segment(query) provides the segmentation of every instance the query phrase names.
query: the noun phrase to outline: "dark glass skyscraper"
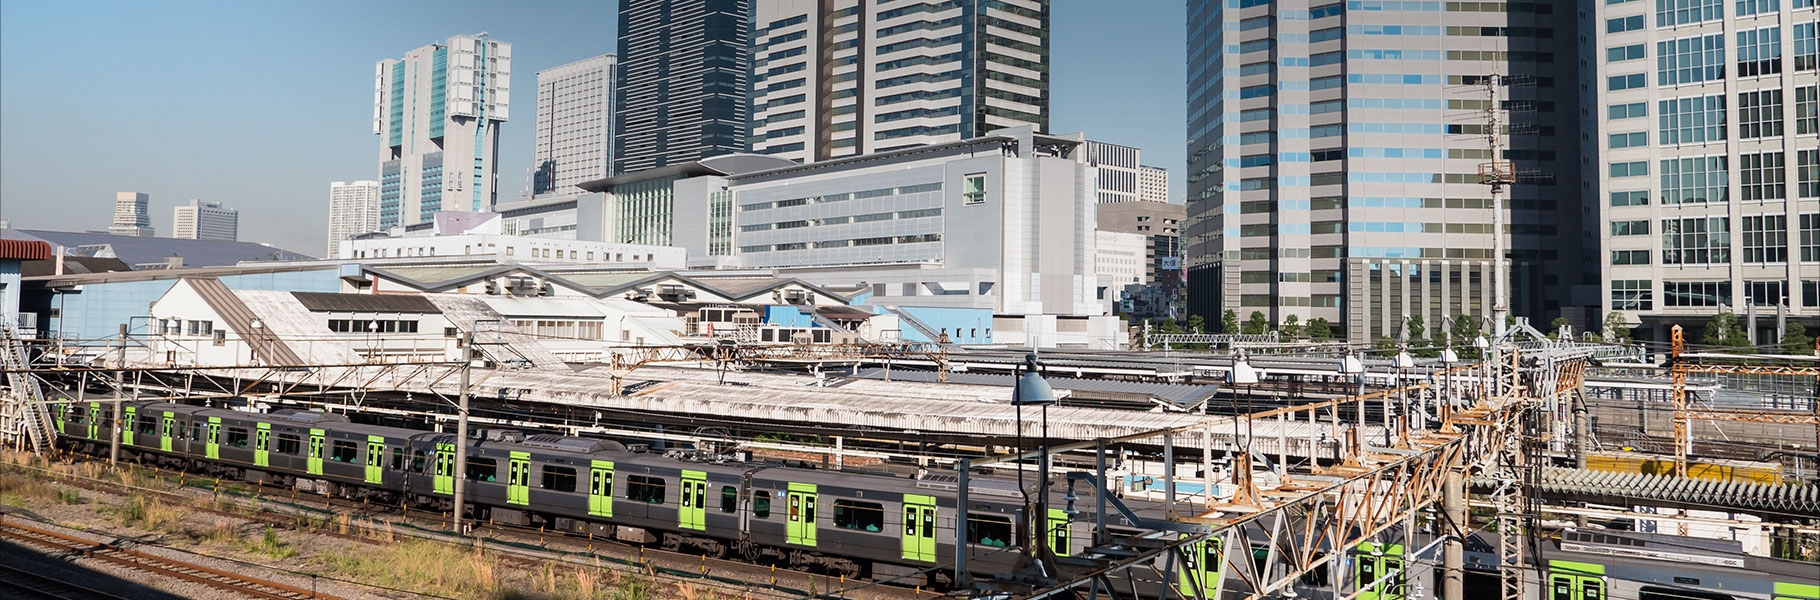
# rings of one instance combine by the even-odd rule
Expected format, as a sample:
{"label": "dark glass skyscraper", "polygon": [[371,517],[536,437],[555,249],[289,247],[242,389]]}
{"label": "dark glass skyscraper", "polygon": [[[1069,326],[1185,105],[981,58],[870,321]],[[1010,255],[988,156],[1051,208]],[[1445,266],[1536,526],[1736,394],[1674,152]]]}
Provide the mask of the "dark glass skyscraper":
{"label": "dark glass skyscraper", "polygon": [[750,69],[750,0],[621,0],[618,52],[620,67],[616,105],[615,174],[695,161],[703,157],[745,151],[748,126],[748,80]]}

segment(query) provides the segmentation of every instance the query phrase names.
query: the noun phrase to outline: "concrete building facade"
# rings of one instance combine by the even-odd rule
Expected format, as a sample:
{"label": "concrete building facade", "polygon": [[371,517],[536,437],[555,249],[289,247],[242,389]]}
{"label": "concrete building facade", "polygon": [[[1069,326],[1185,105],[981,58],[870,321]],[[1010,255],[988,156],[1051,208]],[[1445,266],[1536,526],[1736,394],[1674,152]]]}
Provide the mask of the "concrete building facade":
{"label": "concrete building facade", "polygon": [[612,168],[614,124],[613,101],[618,70],[617,57],[611,53],[537,72],[537,98],[536,131],[532,195],[576,193],[576,184],[609,176]]}
{"label": "concrete building facade", "polygon": [[1137,283],[1149,284],[1158,283],[1168,279],[1179,279],[1181,271],[1182,246],[1180,240],[1180,231],[1186,215],[1186,206],[1159,202],[1135,202],[1131,203],[1103,204],[1097,207],[1096,224],[1098,230],[1141,235],[1145,237],[1145,263],[1142,280]]}
{"label": "concrete building facade", "polygon": [[1134,202],[1140,200],[1141,174],[1140,150],[1136,148],[1089,140],[1086,146],[1087,160],[1096,169],[1095,179],[1099,203]]}
{"label": "concrete building facade", "polygon": [[615,108],[614,174],[634,172],[695,161],[707,157],[747,150],[750,56],[751,0],[625,0],[621,2],[618,39],[619,76]]}
{"label": "concrete building facade", "polygon": [[219,202],[202,202],[197,199],[191,199],[188,205],[181,205],[174,208],[173,215],[173,237],[183,239],[226,241],[237,241],[238,210],[225,208]]}
{"label": "concrete building facade", "polygon": [[149,194],[134,192],[117,192],[113,221],[108,229],[109,234],[143,237],[155,237],[155,229],[150,225],[149,202]]}
{"label": "concrete building facade", "polygon": [[[1820,314],[1820,69],[1816,35],[1820,12],[1813,1],[1724,2],[1697,0],[1675,9],[1650,3],[1597,3],[1588,7],[1586,29],[1594,35],[1583,59],[1600,65],[1599,76],[1586,82],[1585,110],[1597,116],[1589,126],[1589,144],[1601,159],[1584,177],[1599,193],[1593,200],[1601,226],[1592,234],[1605,275],[1599,287],[1604,310],[1623,312],[1641,339],[1667,340],[1670,326],[1681,323],[1694,333],[1714,314],[1726,310],[1745,315],[1747,303],[1772,325],[1778,307],[1812,324]],[[1774,340],[1773,327],[1758,336],[1759,344]]]}
{"label": "concrete building facade", "polygon": [[1122,298],[1123,291],[1127,285],[1144,285],[1146,277],[1148,237],[1139,234],[1115,232],[1101,229],[1095,231],[1095,263],[1097,283],[1095,298],[1105,305],[1107,313],[1113,312],[1114,305]]}
{"label": "concrete building facade", "polygon": [[1138,169],[1139,191],[1139,200],[1153,202],[1169,202],[1170,198],[1169,182],[1169,172],[1164,168],[1145,165],[1140,165]]}
{"label": "concrete building facade", "polygon": [[[1185,232],[1190,311],[1216,323],[1224,311],[1262,312],[1274,323],[1292,314],[1340,324],[1344,338],[1360,342],[1398,334],[1404,314],[1432,322],[1489,315],[1494,218],[1490,195],[1478,172],[1493,159],[1486,133],[1491,110],[1503,116],[1506,145],[1503,155],[1520,173],[1505,206],[1513,313],[1546,323],[1564,307],[1590,301],[1573,295],[1599,275],[1580,256],[1584,196],[1578,192],[1580,156],[1571,151],[1579,134],[1575,4],[1552,2],[1473,3],[1374,1],[1343,3],[1245,1],[1189,4],[1188,223]],[[1495,106],[1486,84],[1493,74],[1507,76]]]}
{"label": "concrete building facade", "polygon": [[1029,124],[1044,132],[1049,128],[1049,3],[1045,0],[951,0],[910,3],[874,3],[857,0],[754,0],[751,151],[810,162],[976,138],[992,130]]}
{"label": "concrete building facade", "polygon": [[489,211],[497,200],[498,130],[509,117],[511,61],[511,44],[491,39],[483,34],[452,36],[445,43],[433,44],[407,52],[403,59],[379,60],[375,69],[373,133],[379,137],[380,228],[429,222],[438,210]]}
{"label": "concrete building facade", "polygon": [[357,235],[380,231],[380,182],[370,181],[332,182],[330,187],[328,247],[326,257],[339,257],[341,243]]}

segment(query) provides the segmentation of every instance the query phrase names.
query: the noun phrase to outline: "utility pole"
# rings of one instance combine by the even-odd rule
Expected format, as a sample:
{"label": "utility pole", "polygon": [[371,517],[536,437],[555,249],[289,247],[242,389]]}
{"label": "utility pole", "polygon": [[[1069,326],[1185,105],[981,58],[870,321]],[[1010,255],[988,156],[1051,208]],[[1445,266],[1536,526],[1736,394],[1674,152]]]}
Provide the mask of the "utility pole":
{"label": "utility pole", "polygon": [[458,533],[465,533],[465,489],[469,419],[469,412],[472,357],[472,332],[464,332],[458,338],[458,352],[462,361],[460,372],[460,390],[458,404],[458,421],[453,480],[454,505],[453,512],[454,525]]}
{"label": "utility pole", "polygon": [[110,466],[117,465],[120,453],[120,444],[122,433],[124,429],[121,422],[123,409],[122,405],[125,398],[124,378],[126,341],[128,333],[128,324],[123,323],[118,326],[117,367],[115,374],[116,395],[112,405],[112,427],[110,431]]}
{"label": "utility pole", "polygon": [[1503,148],[1501,110],[1499,88],[1506,82],[1503,77],[1494,72],[1485,79],[1489,103],[1486,108],[1487,120],[1487,131],[1491,162],[1481,165],[1482,182],[1490,187],[1493,215],[1493,267],[1494,271],[1493,330],[1498,337],[1502,337],[1506,330],[1506,323],[1509,313],[1508,267],[1506,263],[1507,248],[1504,216],[1505,208],[1504,197],[1507,187],[1515,183],[1515,173],[1512,164],[1501,156]]}
{"label": "utility pole", "polygon": [[1443,483],[1443,506],[1447,530],[1440,532],[1446,540],[1443,558],[1443,600],[1463,600],[1464,568],[1464,542],[1465,532],[1470,531],[1467,521],[1466,502],[1462,458],[1456,452]]}

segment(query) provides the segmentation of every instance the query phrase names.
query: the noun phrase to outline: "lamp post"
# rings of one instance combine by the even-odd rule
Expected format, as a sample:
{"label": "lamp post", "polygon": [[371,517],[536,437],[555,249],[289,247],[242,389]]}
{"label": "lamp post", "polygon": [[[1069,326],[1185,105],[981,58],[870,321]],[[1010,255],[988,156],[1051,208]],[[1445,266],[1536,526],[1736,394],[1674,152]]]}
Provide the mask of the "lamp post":
{"label": "lamp post", "polygon": [[1451,331],[1445,334],[1445,345],[1440,355],[1440,359],[1443,365],[1443,384],[1440,407],[1443,432],[1452,433],[1451,420],[1454,401],[1451,390],[1451,379],[1454,366],[1460,361],[1460,356],[1451,348]]}
{"label": "lamp post", "polygon": [[1480,386],[1482,395],[1489,398],[1493,393],[1495,383],[1491,380],[1492,366],[1488,354],[1488,350],[1491,346],[1490,342],[1482,335],[1478,335],[1473,341],[1473,346],[1478,350],[1478,358],[1482,367]]}
{"label": "lamp post", "polygon": [[[1042,409],[1042,434],[1045,441],[1039,464],[1039,483],[1038,498],[1034,506],[1024,484],[1023,467],[1019,466],[1019,488],[1024,497],[1025,512],[1024,526],[1026,532],[1043,532],[1035,537],[1034,555],[1039,565],[1046,556],[1048,531],[1046,526],[1035,528],[1034,523],[1046,523],[1047,515],[1048,448],[1047,439],[1047,407],[1057,401],[1052,388],[1039,372],[1041,365],[1033,352],[1027,354],[1022,364],[1014,367],[1015,388],[1012,403],[1016,409],[1018,454],[1022,457],[1022,408],[1026,405],[1040,405]],[[1026,546],[1026,556],[1032,555],[1032,546]]]}
{"label": "lamp post", "polygon": [[[1409,399],[1409,385],[1407,379],[1407,371],[1414,367],[1413,357],[1404,349],[1400,349],[1398,353],[1394,358],[1394,364],[1397,370],[1398,405],[1396,424],[1397,436],[1394,442],[1397,448],[1406,449],[1410,447],[1408,438],[1410,414]],[[1387,432],[1392,423],[1390,405],[1387,397],[1384,408]]]}

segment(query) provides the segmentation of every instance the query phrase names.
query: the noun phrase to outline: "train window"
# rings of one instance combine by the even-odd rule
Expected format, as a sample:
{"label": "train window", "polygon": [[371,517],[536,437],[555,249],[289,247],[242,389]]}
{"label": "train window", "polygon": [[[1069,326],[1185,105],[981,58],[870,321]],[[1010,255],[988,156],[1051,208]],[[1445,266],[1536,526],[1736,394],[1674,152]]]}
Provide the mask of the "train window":
{"label": "train window", "polygon": [[967,538],[970,543],[992,547],[1010,547],[1012,540],[1012,522],[1010,518],[1000,516],[972,514],[967,515]]}
{"label": "train window", "polygon": [[192,431],[189,439],[199,441],[206,439],[205,436],[205,423],[198,421],[192,423]]}
{"label": "train window", "polygon": [[154,435],[156,432],[156,427],[157,421],[155,417],[141,415],[136,417],[136,430],[138,434]]}
{"label": "train window", "polygon": [[882,505],[875,503],[835,500],[833,520],[837,527],[863,531],[874,532],[882,531],[884,520],[884,514]]}
{"label": "train window", "polygon": [[564,492],[574,492],[577,480],[577,471],[572,467],[545,465],[542,468],[542,488]]}
{"label": "train window", "polygon": [[467,477],[472,480],[490,482],[497,481],[497,460],[487,458],[469,457],[466,464]]}
{"label": "train window", "polygon": [[1591,577],[1582,579],[1582,600],[1604,600],[1603,589],[1603,581]]}
{"label": "train window", "polygon": [[732,486],[723,486],[721,497],[721,512],[726,513],[731,513],[736,512],[737,506],[737,489]]}
{"label": "train window", "polygon": [[1650,586],[1642,586],[1638,593],[1638,600],[1734,600],[1733,596],[1727,594],[1681,589],[1675,589]]}
{"label": "train window", "polygon": [[296,455],[301,453],[301,440],[298,436],[291,434],[281,434],[277,437],[276,451],[281,454]]}
{"label": "train window", "polygon": [[626,498],[646,502],[652,504],[664,504],[666,483],[661,477],[651,477],[635,475],[629,475],[628,479],[627,494]]}
{"label": "train window", "polygon": [[87,411],[86,407],[78,405],[71,405],[68,410],[67,422],[71,424],[83,424],[86,420]]}
{"label": "train window", "polygon": [[411,452],[411,462],[410,471],[420,473],[424,472],[426,463],[426,457],[424,451],[418,448],[413,448]]}
{"label": "train window", "polygon": [[247,448],[249,441],[249,433],[245,428],[229,427],[227,430],[227,436],[226,441],[228,446],[239,448]]}
{"label": "train window", "polygon": [[753,514],[755,518],[764,519],[768,519],[771,509],[771,494],[767,491],[755,491],[753,499]]}
{"label": "train window", "polygon": [[396,471],[402,470],[404,463],[404,450],[400,447],[392,447],[390,454],[389,469]]}
{"label": "train window", "polygon": [[337,440],[332,443],[330,459],[334,461],[351,463],[357,461],[359,454],[359,450],[358,445],[351,441]]}

